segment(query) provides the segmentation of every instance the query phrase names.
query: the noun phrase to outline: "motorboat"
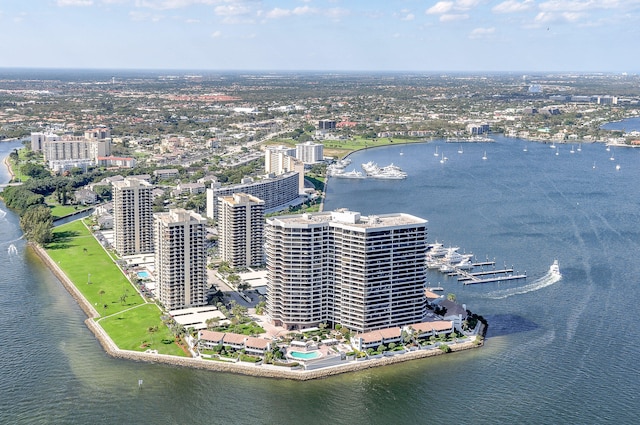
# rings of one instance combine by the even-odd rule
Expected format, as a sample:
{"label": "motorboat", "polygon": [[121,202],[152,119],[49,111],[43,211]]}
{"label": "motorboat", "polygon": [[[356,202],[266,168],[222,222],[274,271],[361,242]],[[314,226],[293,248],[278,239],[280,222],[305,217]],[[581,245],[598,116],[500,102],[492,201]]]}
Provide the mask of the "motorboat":
{"label": "motorboat", "polygon": [[555,276],[561,276],[561,275],[557,258],[550,267],[549,272],[550,275]]}

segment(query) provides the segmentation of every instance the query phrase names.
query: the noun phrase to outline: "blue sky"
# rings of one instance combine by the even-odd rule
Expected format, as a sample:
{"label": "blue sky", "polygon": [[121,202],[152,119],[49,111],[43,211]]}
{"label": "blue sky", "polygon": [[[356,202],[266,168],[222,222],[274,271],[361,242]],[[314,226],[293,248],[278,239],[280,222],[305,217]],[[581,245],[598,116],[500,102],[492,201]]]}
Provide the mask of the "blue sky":
{"label": "blue sky", "polygon": [[428,1],[406,0],[35,0],[1,0],[0,5],[0,67],[249,70],[430,71],[530,71],[640,72],[640,58],[637,45],[640,40],[640,0],[497,0],[460,0]]}

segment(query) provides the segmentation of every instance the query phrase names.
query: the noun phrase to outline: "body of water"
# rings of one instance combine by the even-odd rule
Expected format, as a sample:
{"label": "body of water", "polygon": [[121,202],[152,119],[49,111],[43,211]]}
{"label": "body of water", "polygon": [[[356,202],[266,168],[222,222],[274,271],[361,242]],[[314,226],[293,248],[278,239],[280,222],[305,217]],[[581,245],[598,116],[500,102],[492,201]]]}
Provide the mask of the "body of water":
{"label": "body of water", "polygon": [[640,117],[632,117],[619,121],[607,123],[601,126],[602,129],[607,130],[619,130],[627,133],[634,131],[640,131]]}
{"label": "body of water", "polygon": [[[527,281],[464,286],[434,272],[428,278],[490,321],[489,336],[484,348],[308,382],[272,380],[113,359],[107,356],[83,322],[86,317],[57,280],[28,249],[20,234],[17,217],[0,202],[0,261],[8,267],[0,280],[1,345],[0,423],[54,424],[172,423],[281,424],[318,423],[357,424],[417,423],[530,424],[567,423],[636,423],[636,402],[640,389],[635,361],[640,355],[639,328],[634,321],[640,299],[637,288],[640,271],[638,188],[640,150],[616,148],[613,161],[603,145],[584,145],[570,154],[570,145],[559,145],[557,152],[546,145],[498,137],[497,143],[461,145],[438,142],[371,149],[351,154],[354,166],[372,160],[381,165],[397,164],[410,175],[406,180],[330,180],[325,210],[345,207],[367,214],[405,212],[429,219],[429,241],[440,241],[528,273]],[[563,278],[556,283],[544,277],[555,258],[559,261]],[[443,164],[433,155],[436,145],[449,159]],[[0,143],[0,158],[11,152],[9,144]]]}

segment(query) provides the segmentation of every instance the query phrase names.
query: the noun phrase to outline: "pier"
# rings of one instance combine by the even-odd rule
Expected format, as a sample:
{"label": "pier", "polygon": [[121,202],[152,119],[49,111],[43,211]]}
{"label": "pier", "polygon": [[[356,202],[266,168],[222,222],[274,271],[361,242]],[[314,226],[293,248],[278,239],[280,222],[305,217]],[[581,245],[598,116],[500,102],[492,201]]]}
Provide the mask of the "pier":
{"label": "pier", "polygon": [[[457,270],[457,274],[461,276],[457,280],[464,283],[464,285],[485,283],[505,281],[517,280],[526,278],[526,273],[522,274],[513,274],[514,271],[511,267],[506,269],[485,271],[472,273],[462,270]],[[489,276],[491,277],[484,277]]]}

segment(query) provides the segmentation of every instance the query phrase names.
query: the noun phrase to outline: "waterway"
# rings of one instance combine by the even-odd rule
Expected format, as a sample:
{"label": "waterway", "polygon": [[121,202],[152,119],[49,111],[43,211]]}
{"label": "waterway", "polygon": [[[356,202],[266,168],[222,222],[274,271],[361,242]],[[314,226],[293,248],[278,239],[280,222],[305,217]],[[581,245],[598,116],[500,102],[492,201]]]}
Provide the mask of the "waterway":
{"label": "waterway", "polygon": [[[501,138],[494,144],[463,144],[463,154],[456,153],[460,145],[440,142],[372,149],[352,154],[354,165],[373,160],[384,166],[393,161],[409,174],[408,179],[394,181],[330,179],[325,209],[345,207],[367,214],[406,212],[429,219],[429,240],[439,240],[528,273],[527,281],[466,286],[434,272],[429,278],[490,321],[489,336],[484,348],[308,382],[263,379],[109,358],[83,323],[86,316],[22,240],[17,217],[0,202],[0,262],[7,267],[0,280],[1,341],[0,423],[47,424],[177,423],[276,424],[325,423],[348,424],[426,423],[521,424],[574,423],[635,423],[640,385],[635,361],[640,355],[640,328],[635,324],[640,296],[637,287],[640,274],[639,250],[639,149],[614,149],[614,161],[603,145],[583,145],[581,151],[570,154],[570,145],[559,145],[558,155],[546,145]],[[558,259],[564,278],[553,284],[544,277],[554,259]],[[450,159],[443,164],[433,154],[436,145]],[[0,160],[14,148],[10,144],[0,143]],[[9,178],[1,169],[0,182]]]}

